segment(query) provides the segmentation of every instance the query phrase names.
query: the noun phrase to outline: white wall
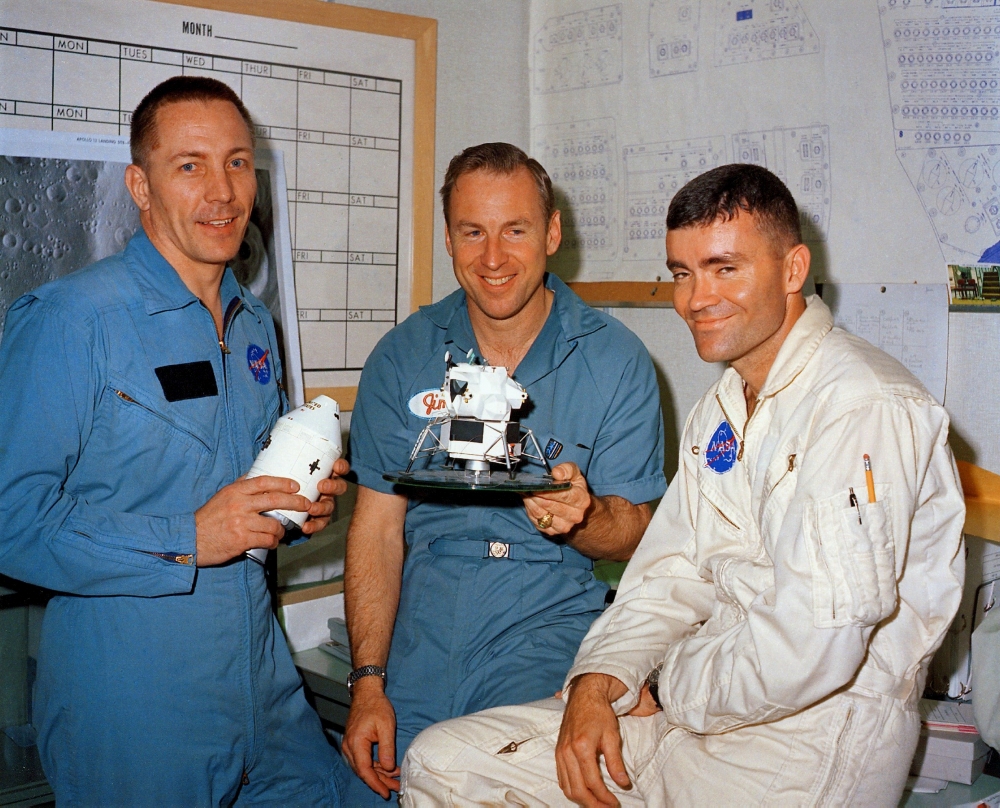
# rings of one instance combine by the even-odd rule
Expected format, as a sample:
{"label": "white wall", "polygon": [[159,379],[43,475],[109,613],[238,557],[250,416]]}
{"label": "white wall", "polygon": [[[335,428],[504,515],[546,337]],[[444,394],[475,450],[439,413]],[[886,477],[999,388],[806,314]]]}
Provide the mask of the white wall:
{"label": "white wall", "polygon": [[660,389],[664,421],[665,453],[665,472],[669,482],[677,470],[678,462],[679,438],[688,414],[707,389],[720,377],[726,365],[720,363],[706,363],[698,357],[689,328],[672,308],[644,309],[629,309],[619,308],[610,312],[640,337],[648,349],[653,360]]}
{"label": "white wall", "polygon": [[951,417],[951,444],[957,458],[974,463],[1000,475],[1000,364],[997,360],[997,353],[1000,349],[1000,313],[976,313],[951,313],[949,319],[949,357],[945,405]]}
{"label": "white wall", "polygon": [[[341,0],[344,4],[438,19],[437,103],[435,157],[435,189],[440,188],[449,160],[466,147],[489,141],[506,141],[528,150],[529,80],[527,56],[530,39],[527,0]],[[437,301],[458,287],[443,242],[444,218],[438,203],[435,208],[434,272],[433,297]]]}
{"label": "white wall", "polygon": [[[1000,348],[1000,313],[950,313],[947,385],[944,403],[951,418],[951,444],[956,457],[1000,474],[1000,362],[996,362],[996,353]],[[661,391],[665,425],[665,465],[669,479],[677,467],[678,438],[688,413],[707,388],[720,377],[723,365],[702,363],[695,351],[690,333],[673,309],[616,309],[611,312],[639,336],[647,346],[655,364]]]}

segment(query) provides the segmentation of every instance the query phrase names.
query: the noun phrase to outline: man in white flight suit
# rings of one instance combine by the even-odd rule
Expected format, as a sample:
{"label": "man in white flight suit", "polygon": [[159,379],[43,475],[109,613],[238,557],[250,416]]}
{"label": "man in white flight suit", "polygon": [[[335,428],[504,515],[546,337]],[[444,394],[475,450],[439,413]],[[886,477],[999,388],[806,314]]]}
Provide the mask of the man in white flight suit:
{"label": "man in white flight suit", "polygon": [[895,805],[902,792],[919,732],[918,704],[928,665],[959,605],[964,574],[964,502],[948,441],[948,416],[904,366],[864,341],[836,328],[823,301],[802,294],[810,263],[794,201],[781,181],[761,167],[729,164],[690,181],[672,200],[667,217],[667,261],[675,282],[674,306],[692,331],[700,358],[730,366],[690,413],[681,442],[679,469],[625,573],[616,600],[591,627],[567,676],[563,697],[485,712],[435,725],[416,738],[403,767],[403,805],[677,805],[766,804]]}

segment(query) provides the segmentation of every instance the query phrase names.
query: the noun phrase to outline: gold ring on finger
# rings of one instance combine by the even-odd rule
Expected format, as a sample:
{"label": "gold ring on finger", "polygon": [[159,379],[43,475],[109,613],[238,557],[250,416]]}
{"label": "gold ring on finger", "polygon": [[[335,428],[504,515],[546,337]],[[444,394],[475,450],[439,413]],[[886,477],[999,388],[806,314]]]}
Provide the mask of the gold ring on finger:
{"label": "gold ring on finger", "polygon": [[543,530],[548,529],[551,525],[553,521],[553,516],[550,512],[546,512],[545,514],[537,519],[537,524],[539,528]]}

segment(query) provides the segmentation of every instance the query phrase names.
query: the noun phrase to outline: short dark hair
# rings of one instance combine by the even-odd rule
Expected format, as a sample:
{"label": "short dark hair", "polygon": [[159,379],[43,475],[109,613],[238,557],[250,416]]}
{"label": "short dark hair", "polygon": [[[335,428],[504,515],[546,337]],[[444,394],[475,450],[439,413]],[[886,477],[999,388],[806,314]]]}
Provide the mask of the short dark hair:
{"label": "short dark hair", "polygon": [[546,222],[550,221],[556,207],[554,194],[550,177],[542,165],[519,148],[509,143],[495,142],[468,147],[450,161],[440,193],[442,201],[446,223],[449,222],[450,196],[458,180],[462,175],[480,170],[502,175],[511,175],[521,168],[527,169],[535,181]]}
{"label": "short dark hair", "polygon": [[143,166],[156,144],[156,114],[161,107],[169,104],[190,101],[225,101],[234,105],[247,125],[253,145],[257,145],[252,117],[239,97],[227,84],[209,77],[180,75],[165,80],[152,89],[140,102],[133,113],[131,121],[130,142],[131,159],[134,164]]}
{"label": "short dark hair", "polygon": [[771,237],[777,247],[785,250],[802,243],[800,216],[794,199],[785,184],[774,174],[765,168],[752,164],[728,164],[711,169],[688,182],[671,200],[667,215],[667,229],[672,230],[695,226],[707,226],[718,220],[728,221],[742,212],[754,214],[761,230]]}

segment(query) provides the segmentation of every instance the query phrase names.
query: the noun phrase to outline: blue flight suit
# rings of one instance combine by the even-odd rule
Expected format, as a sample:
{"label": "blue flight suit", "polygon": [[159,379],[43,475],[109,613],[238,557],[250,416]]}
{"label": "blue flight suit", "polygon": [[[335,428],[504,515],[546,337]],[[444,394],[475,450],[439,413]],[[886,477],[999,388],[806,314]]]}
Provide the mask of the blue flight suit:
{"label": "blue flight suit", "polygon": [[43,623],[34,698],[34,719],[43,766],[60,805],[130,806],[339,805],[339,762],[309,704],[273,613],[262,566],[242,556],[218,567],[196,568],[195,510],[248,470],[265,437],[286,406],[273,324],[267,309],[226,270],[221,284],[226,352],[220,347],[212,316],[140,230],[121,253],[26,294],[10,308],[0,349],[0,573],[59,592],[48,604]]}
{"label": "blue flight suit", "polygon": [[[594,579],[592,561],[569,546],[541,535],[526,514],[520,495],[395,488],[381,474],[406,468],[410,452],[428,418],[439,413],[433,397],[444,381],[446,350],[461,362],[470,348],[480,353],[470,324],[464,291],[459,290],[436,304],[422,308],[381,340],[365,365],[351,422],[351,462],[359,484],[384,493],[405,493],[409,500],[404,529],[407,548],[400,602],[387,666],[387,691],[397,716],[396,765],[417,733],[432,723],[484,709],[549,697],[560,687],[586,631],[603,609],[607,586]],[[542,449],[557,453],[551,463],[576,462],[596,496],[617,495],[637,505],[664,494],[663,431],[659,392],[651,359],[641,341],[617,320],[586,305],[557,277],[548,273],[545,284],[556,295],[546,323],[512,377],[528,390],[528,402],[519,412],[521,425],[532,429]],[[358,777],[347,783],[346,801],[351,807],[382,802]],[[489,545],[492,540],[510,544],[509,558],[490,558]],[[441,468],[446,456],[416,462],[414,468]],[[542,464],[527,462],[522,470],[543,474]]]}

